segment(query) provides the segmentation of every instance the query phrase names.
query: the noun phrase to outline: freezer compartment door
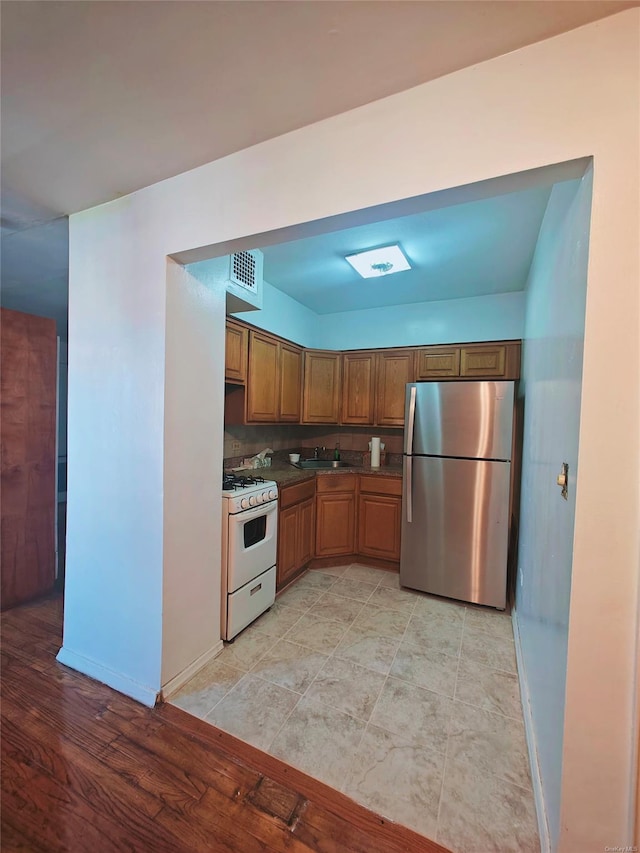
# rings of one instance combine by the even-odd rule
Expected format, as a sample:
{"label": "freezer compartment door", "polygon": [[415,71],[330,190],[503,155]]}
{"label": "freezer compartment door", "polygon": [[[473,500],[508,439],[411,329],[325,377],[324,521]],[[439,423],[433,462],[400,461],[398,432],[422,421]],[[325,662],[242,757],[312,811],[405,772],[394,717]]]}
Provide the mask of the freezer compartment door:
{"label": "freezer compartment door", "polygon": [[410,454],[507,460],[511,458],[514,399],[514,383],[510,381],[461,381],[457,382],[421,382],[407,385],[405,422],[407,426],[404,453]]}
{"label": "freezer compartment door", "polygon": [[[403,502],[400,577],[403,586],[435,594],[503,609],[506,603],[506,582],[509,524],[510,463],[433,457],[414,457],[409,460],[411,465],[411,496],[407,492],[407,477]],[[411,506],[410,522],[406,515]]]}

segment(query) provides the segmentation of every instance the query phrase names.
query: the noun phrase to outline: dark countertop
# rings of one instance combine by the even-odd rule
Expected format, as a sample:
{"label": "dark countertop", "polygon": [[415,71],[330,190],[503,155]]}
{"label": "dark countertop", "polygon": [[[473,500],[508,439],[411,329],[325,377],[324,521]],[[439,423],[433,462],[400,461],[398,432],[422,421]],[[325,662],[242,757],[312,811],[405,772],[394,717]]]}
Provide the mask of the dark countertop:
{"label": "dark countertop", "polygon": [[402,466],[387,466],[375,469],[370,467],[354,466],[316,470],[305,470],[297,468],[290,464],[286,463],[274,465],[265,469],[260,469],[259,473],[267,479],[272,479],[281,486],[286,486],[312,479],[318,476],[331,476],[344,473],[357,473],[385,477],[393,476],[395,477],[402,476]]}

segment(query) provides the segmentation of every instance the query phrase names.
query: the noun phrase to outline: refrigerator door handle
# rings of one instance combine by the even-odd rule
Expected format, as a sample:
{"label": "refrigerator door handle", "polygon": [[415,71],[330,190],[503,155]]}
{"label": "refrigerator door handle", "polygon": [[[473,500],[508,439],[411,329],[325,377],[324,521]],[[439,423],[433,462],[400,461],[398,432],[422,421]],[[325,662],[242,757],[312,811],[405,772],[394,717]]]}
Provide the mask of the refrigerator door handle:
{"label": "refrigerator door handle", "polygon": [[405,453],[409,455],[413,454],[413,440],[414,436],[415,414],[417,389],[415,385],[410,387],[409,406],[407,422],[405,448]]}
{"label": "refrigerator door handle", "polygon": [[406,516],[407,523],[412,523],[412,473],[413,459],[409,456],[404,456],[404,477]]}

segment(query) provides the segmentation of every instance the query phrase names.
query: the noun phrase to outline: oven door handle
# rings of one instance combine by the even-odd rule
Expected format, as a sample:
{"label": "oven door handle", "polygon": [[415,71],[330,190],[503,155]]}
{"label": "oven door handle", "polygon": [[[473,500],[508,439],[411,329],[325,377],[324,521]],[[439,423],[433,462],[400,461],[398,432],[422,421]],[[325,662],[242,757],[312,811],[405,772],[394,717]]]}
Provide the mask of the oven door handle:
{"label": "oven door handle", "polygon": [[275,500],[265,504],[261,504],[240,511],[229,516],[232,519],[239,521],[243,523],[261,515],[268,515],[277,510],[277,501]]}

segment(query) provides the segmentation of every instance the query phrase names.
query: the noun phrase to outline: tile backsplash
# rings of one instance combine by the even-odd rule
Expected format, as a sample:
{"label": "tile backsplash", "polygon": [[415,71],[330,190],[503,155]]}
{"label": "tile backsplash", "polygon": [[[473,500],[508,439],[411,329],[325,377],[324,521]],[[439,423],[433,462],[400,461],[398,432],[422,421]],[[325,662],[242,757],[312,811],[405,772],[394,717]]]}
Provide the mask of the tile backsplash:
{"label": "tile backsplash", "polygon": [[368,451],[368,444],[372,436],[380,436],[385,446],[387,464],[400,464],[401,459],[397,458],[402,452],[403,432],[399,429],[381,429],[373,427],[341,427],[333,425],[313,426],[294,424],[282,424],[276,425],[226,426],[224,436],[224,466],[231,467],[241,464],[242,459],[256,454],[266,448],[272,448],[274,461],[287,461],[288,452],[299,452],[304,456],[310,456],[316,446],[320,448],[320,458],[332,458],[336,443],[340,444],[341,458],[354,464],[361,464],[363,454]]}

